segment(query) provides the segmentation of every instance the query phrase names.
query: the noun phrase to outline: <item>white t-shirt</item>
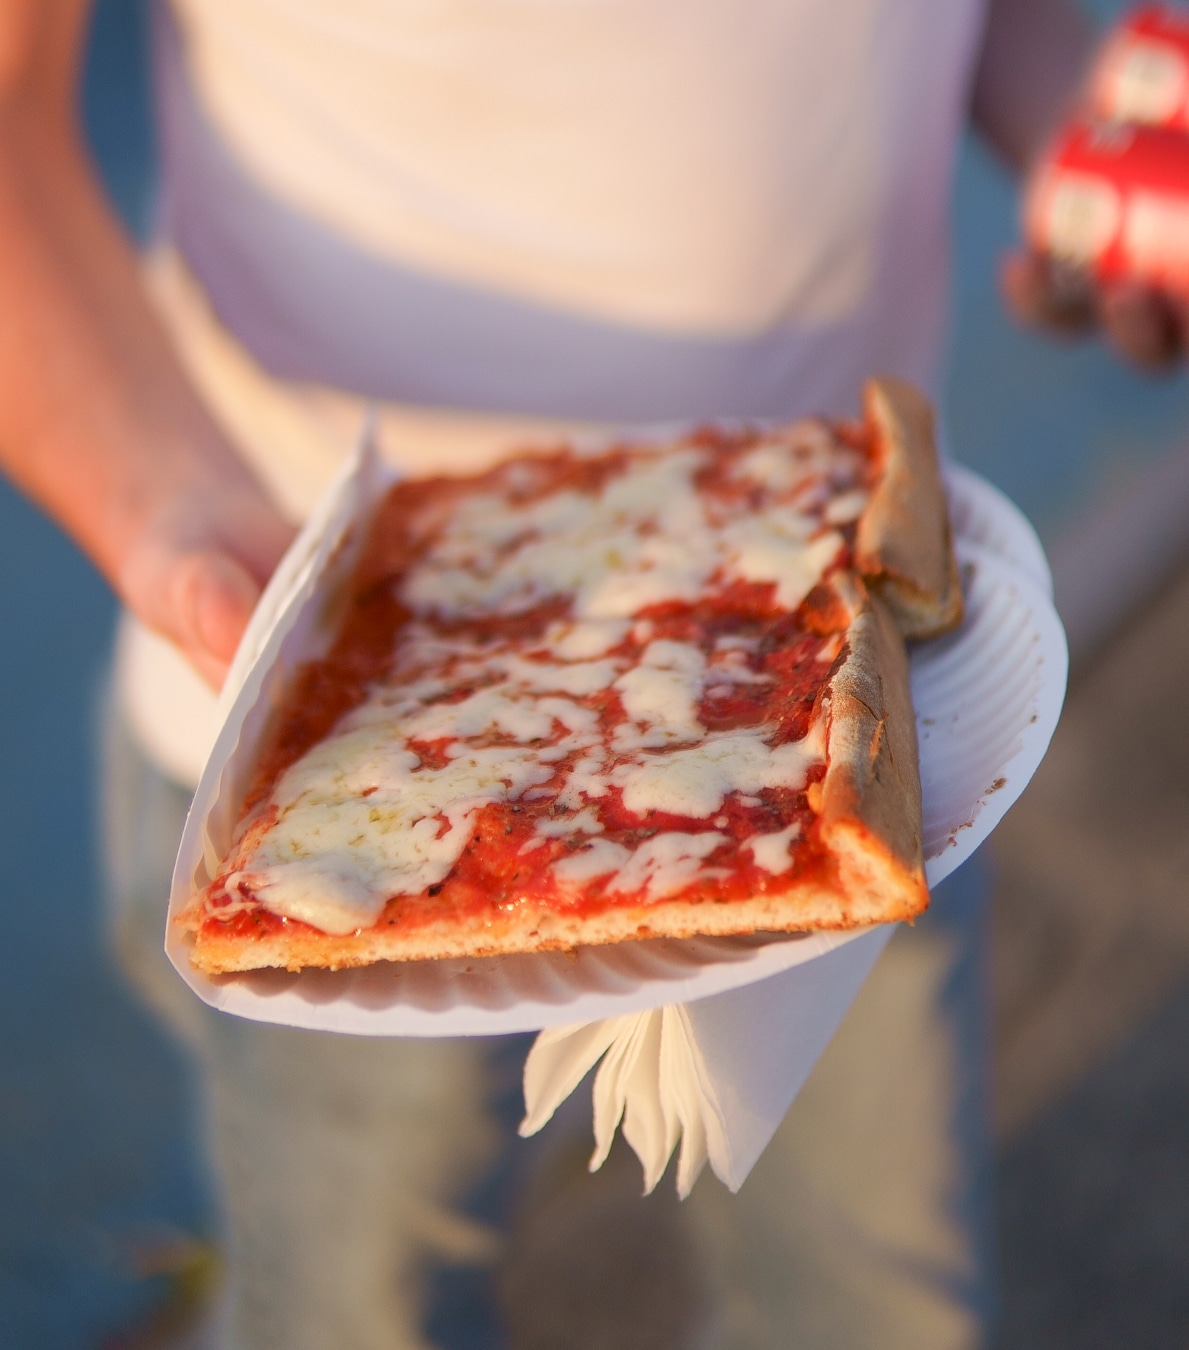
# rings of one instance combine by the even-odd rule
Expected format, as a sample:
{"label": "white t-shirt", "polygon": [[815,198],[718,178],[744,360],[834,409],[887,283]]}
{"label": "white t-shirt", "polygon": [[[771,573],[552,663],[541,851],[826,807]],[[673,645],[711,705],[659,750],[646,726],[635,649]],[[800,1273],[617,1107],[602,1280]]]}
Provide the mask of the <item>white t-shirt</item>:
{"label": "white t-shirt", "polygon": [[[421,409],[464,409],[468,432],[457,443],[399,437],[409,465],[471,462],[486,412],[609,421],[853,411],[865,376],[888,370],[932,387],[945,316],[950,182],[982,20],[983,0],[173,0],[173,22],[158,36],[166,230],[210,304],[201,320],[192,302],[167,306],[197,379],[249,454],[284,491],[287,456],[308,458],[309,427],[341,393],[383,399],[415,419]],[[155,681],[140,657],[131,705],[148,706]],[[218,378],[211,346],[230,349],[238,377]]]}
{"label": "white t-shirt", "polygon": [[973,0],[284,0],[177,0],[194,87],[210,118],[244,166],[269,191],[380,257],[555,307],[668,333],[748,336],[788,320],[816,326],[833,323],[858,310],[889,261],[886,242],[913,268],[937,274],[954,140],[964,112],[970,55],[981,6]]}

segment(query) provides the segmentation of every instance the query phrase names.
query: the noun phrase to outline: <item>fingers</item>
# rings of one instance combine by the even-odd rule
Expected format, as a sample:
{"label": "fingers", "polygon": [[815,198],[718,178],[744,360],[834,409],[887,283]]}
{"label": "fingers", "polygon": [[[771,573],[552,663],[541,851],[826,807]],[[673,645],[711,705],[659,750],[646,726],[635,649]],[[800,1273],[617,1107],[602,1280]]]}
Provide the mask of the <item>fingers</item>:
{"label": "fingers", "polygon": [[122,599],[145,624],[174,642],[205,680],[219,689],[253,610],[268,579],[295,532],[263,495],[215,492],[209,495],[190,494],[164,508],[129,545],[115,582]]}
{"label": "fingers", "polygon": [[184,558],[176,569],[172,585],[175,591],[174,611],[177,617],[179,645],[199,671],[214,687],[220,687],[260,594],[261,586],[242,563],[226,554],[210,553]]}
{"label": "fingers", "polygon": [[1176,363],[1185,350],[1184,316],[1171,298],[1159,292],[1131,283],[1120,283],[1104,290],[1100,303],[1100,319],[1107,336],[1117,351],[1133,364],[1152,371],[1167,370]]}
{"label": "fingers", "polygon": [[1189,333],[1189,317],[1184,306],[1169,294],[1127,280],[1097,286],[1081,272],[1063,266],[1032,252],[1019,252],[1004,259],[1000,274],[1001,288],[1009,310],[1023,323],[1061,337],[1080,336],[1098,329],[1121,357],[1141,369],[1156,372],[1172,368],[1184,354]]}
{"label": "fingers", "polygon": [[119,581],[120,597],[142,622],[174,643],[211,687],[220,689],[232,658],[263,587],[237,558],[211,547],[198,553],[186,547],[171,547],[171,539],[158,537],[146,539],[131,553]]}
{"label": "fingers", "polygon": [[1094,292],[1080,276],[1033,252],[1020,252],[1008,256],[1001,266],[1000,283],[1009,310],[1024,324],[1045,329],[1056,335],[1074,336],[1091,331],[1097,322]]}

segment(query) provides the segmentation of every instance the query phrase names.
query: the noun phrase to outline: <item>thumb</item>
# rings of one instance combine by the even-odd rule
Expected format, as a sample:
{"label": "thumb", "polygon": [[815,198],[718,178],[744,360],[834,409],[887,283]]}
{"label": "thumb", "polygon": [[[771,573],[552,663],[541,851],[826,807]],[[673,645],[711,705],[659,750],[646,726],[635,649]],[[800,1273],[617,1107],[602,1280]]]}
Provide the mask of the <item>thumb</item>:
{"label": "thumb", "polygon": [[181,643],[188,657],[211,685],[220,686],[261,592],[261,587],[246,567],[226,553],[207,552],[187,557],[177,568],[173,584],[175,610],[179,625]]}

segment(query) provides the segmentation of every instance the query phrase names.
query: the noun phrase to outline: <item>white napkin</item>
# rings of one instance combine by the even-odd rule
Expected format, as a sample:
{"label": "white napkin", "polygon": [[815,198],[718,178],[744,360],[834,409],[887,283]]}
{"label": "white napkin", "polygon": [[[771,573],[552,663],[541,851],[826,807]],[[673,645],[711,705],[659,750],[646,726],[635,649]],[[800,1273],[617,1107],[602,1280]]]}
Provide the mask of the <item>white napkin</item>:
{"label": "white napkin", "polygon": [[540,1130],[601,1058],[593,1087],[594,1171],[607,1159],[618,1125],[643,1165],[645,1193],[654,1190],[679,1142],[676,1187],[684,1199],[707,1162],[732,1192],[740,1188],[833,1035],[896,925],[886,925],[868,932],[822,956],[755,984],[698,1001],[539,1033],[523,1072],[526,1114],[519,1131],[525,1136]]}

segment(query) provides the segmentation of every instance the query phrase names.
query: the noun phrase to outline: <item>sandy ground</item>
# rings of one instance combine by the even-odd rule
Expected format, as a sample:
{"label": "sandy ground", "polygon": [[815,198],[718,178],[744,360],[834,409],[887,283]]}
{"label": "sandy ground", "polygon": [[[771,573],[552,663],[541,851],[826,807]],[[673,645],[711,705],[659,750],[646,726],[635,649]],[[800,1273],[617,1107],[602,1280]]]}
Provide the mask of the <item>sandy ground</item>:
{"label": "sandy ground", "polygon": [[[998,834],[995,963],[1004,1347],[1179,1347],[1189,1342],[1189,830],[1189,573],[1176,577],[1079,676],[1048,762]],[[110,597],[82,559],[14,493],[0,486],[0,848],[6,861],[0,1037],[0,1345],[13,1350],[93,1350],[150,1313],[167,1286],[152,1264],[195,1265],[179,1237],[212,1229],[180,1063],[159,1032],[121,986],[104,956],[93,840],[91,728],[114,614]],[[1185,381],[1151,384],[1121,372],[1093,347],[1057,353],[1012,332],[993,306],[994,259],[1012,233],[1011,195],[984,163],[968,160],[960,185],[957,306],[946,404],[950,444],[1019,499],[1052,541],[1074,526],[1084,505],[1189,437]],[[145,139],[132,0],[106,0],[88,92],[88,113],[103,164],[126,215],[145,221]]]}

